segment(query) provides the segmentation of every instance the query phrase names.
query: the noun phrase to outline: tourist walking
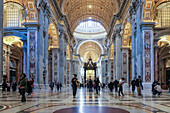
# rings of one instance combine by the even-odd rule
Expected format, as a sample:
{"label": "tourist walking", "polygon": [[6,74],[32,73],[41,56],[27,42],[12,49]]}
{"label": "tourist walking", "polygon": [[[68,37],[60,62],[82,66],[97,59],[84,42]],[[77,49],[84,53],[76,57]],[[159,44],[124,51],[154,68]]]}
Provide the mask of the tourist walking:
{"label": "tourist walking", "polygon": [[134,93],[136,84],[135,79],[134,77],[132,81],[131,80],[132,89],[132,93]]}
{"label": "tourist walking", "polygon": [[138,94],[138,96],[142,96],[141,91],[142,88],[143,90],[142,79],[141,81],[141,76],[138,76],[137,80],[136,78],[136,83]]}
{"label": "tourist walking", "polygon": [[21,76],[22,77],[19,83],[19,84],[18,88],[20,89],[21,96],[22,94],[21,102],[26,102],[25,92],[26,92],[27,87],[26,74],[23,73]]}
{"label": "tourist walking", "polygon": [[95,82],[94,80],[95,84],[96,94],[98,94],[99,86],[99,82],[100,84],[99,78],[95,78]]}
{"label": "tourist walking", "polygon": [[114,83],[115,92],[117,92],[119,82],[116,78],[114,82],[113,85]]}
{"label": "tourist walking", "polygon": [[77,76],[78,75],[74,74],[74,77],[71,82],[72,82],[73,94],[73,98],[75,98],[77,90]]}
{"label": "tourist walking", "polygon": [[121,96],[120,94],[121,92],[122,96],[124,96],[123,91],[124,78],[121,78],[119,82],[119,91],[118,92],[119,96]]}

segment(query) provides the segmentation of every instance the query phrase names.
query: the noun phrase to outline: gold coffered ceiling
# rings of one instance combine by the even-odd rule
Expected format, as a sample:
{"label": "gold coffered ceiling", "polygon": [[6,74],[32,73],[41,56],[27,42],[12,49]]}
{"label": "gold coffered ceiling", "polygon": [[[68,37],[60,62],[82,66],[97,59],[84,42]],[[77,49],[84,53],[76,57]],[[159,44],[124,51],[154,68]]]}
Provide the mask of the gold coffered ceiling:
{"label": "gold coffered ceiling", "polygon": [[105,28],[107,30],[111,22],[113,15],[114,14],[116,13],[118,8],[120,4],[120,0],[57,0],[60,7],[64,14],[68,16],[67,17],[71,26],[72,31],[76,30],[75,29],[81,21],[85,21],[89,19],[93,19],[92,20],[101,22],[101,23]]}

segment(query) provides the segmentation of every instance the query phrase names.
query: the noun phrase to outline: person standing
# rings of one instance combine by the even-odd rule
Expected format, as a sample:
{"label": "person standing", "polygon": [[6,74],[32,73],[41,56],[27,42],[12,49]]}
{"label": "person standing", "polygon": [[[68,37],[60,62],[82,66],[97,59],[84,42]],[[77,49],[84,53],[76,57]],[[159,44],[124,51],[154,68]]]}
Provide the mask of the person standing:
{"label": "person standing", "polygon": [[93,83],[91,79],[91,75],[90,77],[89,82],[89,92],[91,92],[92,91]]}
{"label": "person standing", "polygon": [[141,81],[141,76],[138,76],[137,80],[136,78],[136,83],[138,94],[138,96],[142,96],[141,91],[142,88],[143,90],[142,79]]}
{"label": "person standing", "polygon": [[7,81],[7,91],[10,92],[10,83],[11,82]]}
{"label": "person standing", "polygon": [[54,84],[55,83],[51,81],[50,85],[51,91],[52,92],[53,92]]}
{"label": "person standing", "polygon": [[77,90],[77,76],[78,75],[74,74],[74,77],[71,82],[72,82],[73,92],[73,98],[75,98]]}
{"label": "person standing", "polygon": [[135,79],[134,77],[132,81],[131,80],[132,89],[132,93],[134,93],[136,84]]}
{"label": "person standing", "polygon": [[113,84],[114,84],[115,90],[115,92],[117,92],[119,81],[116,79]]}
{"label": "person standing", "polygon": [[26,78],[27,84],[27,91],[28,95],[31,95],[32,91],[32,89],[30,81]]}
{"label": "person standing", "polygon": [[21,76],[22,77],[19,83],[18,89],[19,87],[20,91],[20,92],[22,96],[21,102],[26,102],[25,92],[26,92],[27,87],[26,74],[23,73]]}
{"label": "person standing", "polygon": [[57,91],[59,91],[60,85],[58,81],[57,84]]}
{"label": "person standing", "polygon": [[119,82],[119,89],[118,93],[120,97],[120,92],[122,95],[123,96],[124,96],[123,91],[124,78],[121,78]]}
{"label": "person standing", "polygon": [[31,91],[32,94],[34,87],[34,81],[33,77],[31,81],[30,79]]}
{"label": "person standing", "polygon": [[1,86],[2,86],[2,93],[5,92],[6,92],[7,85],[6,80],[7,79],[3,79],[3,82]]}
{"label": "person standing", "polygon": [[60,86],[60,90],[61,92],[62,85],[60,81],[59,88]]}
{"label": "person standing", "polygon": [[100,84],[99,78],[95,78],[95,82],[94,80],[95,84],[96,94],[98,94],[99,86],[99,82]]}
{"label": "person standing", "polygon": [[110,92],[114,92],[113,91],[114,84],[113,79],[112,79],[108,86],[109,86]]}
{"label": "person standing", "polygon": [[12,89],[15,93],[17,86],[17,84],[15,80],[14,79],[12,85]]}

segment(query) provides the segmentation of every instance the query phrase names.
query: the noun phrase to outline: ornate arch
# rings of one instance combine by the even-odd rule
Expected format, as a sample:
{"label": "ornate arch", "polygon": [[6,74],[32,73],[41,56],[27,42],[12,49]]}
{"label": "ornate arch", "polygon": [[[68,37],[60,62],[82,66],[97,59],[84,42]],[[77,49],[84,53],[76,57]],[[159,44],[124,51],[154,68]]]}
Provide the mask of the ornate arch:
{"label": "ornate arch", "polygon": [[83,62],[87,62],[89,58],[90,58],[94,59],[92,60],[96,62],[98,61],[98,59],[102,53],[102,49],[100,45],[94,41],[85,41],[81,43],[77,49],[77,54],[80,54],[80,57],[83,58]]}

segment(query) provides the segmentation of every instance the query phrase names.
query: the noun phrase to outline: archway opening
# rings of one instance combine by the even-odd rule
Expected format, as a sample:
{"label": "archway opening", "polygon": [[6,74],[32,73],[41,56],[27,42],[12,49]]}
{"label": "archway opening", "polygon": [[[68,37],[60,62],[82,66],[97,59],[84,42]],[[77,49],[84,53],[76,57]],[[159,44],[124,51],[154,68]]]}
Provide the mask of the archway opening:
{"label": "archway opening", "polygon": [[170,59],[170,35],[165,35],[159,38],[161,39],[158,42],[158,48],[157,57],[158,61],[157,59],[158,67],[158,78],[157,76],[156,81],[157,79],[160,84],[161,82],[162,88],[167,89],[168,85],[168,81],[170,80],[169,76],[170,72],[169,61],[170,63],[169,59]]}
{"label": "archway opening", "polygon": [[8,79],[6,80],[10,82],[16,81],[19,82],[20,76],[20,75],[23,71],[24,67],[23,65],[24,61],[24,52],[22,48],[23,47],[23,43],[20,38],[21,37],[11,36],[7,36],[3,38],[4,45],[3,46],[3,52],[4,50],[3,59],[3,63],[4,61],[3,65],[4,69],[3,70],[3,75],[4,79]]}

